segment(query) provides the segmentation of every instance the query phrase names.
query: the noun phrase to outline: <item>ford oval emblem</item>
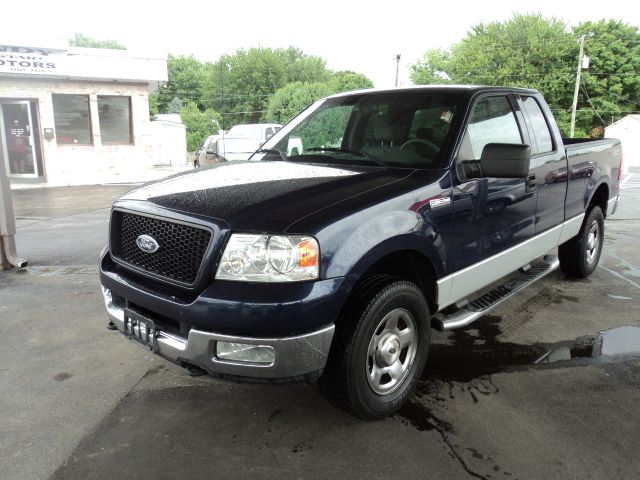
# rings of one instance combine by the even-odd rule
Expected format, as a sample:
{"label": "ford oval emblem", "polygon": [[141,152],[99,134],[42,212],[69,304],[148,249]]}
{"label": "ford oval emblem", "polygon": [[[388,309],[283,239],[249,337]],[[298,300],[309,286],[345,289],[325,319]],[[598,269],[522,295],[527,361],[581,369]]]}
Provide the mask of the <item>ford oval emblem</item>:
{"label": "ford oval emblem", "polygon": [[137,237],[136,243],[140,250],[146,253],[154,253],[161,247],[158,243],[154,238],[149,235],[144,234]]}

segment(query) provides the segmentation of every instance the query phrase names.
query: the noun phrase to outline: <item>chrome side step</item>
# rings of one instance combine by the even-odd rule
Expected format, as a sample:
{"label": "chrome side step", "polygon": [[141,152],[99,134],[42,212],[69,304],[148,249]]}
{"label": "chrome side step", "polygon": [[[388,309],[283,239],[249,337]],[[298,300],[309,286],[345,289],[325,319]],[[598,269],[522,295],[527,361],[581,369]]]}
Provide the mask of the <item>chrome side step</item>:
{"label": "chrome side step", "polygon": [[432,324],[437,330],[442,331],[465,327],[488,313],[501,303],[519,291],[552,272],[559,267],[559,258],[549,255],[532,264],[527,270],[520,269],[516,276],[512,277],[505,283],[467,304],[452,314],[446,315],[440,313],[436,314],[432,320]]}

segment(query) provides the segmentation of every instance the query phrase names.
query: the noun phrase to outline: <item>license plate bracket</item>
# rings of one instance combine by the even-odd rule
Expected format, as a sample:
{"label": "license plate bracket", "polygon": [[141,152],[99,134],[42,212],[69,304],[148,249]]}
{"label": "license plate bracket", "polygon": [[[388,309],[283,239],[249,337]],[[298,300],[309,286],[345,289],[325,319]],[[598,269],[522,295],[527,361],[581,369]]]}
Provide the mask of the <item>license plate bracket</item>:
{"label": "license plate bracket", "polygon": [[150,319],[130,309],[124,309],[124,335],[131,340],[148,349],[153,352],[156,352],[156,344],[155,340],[156,336],[156,332],[155,323]]}

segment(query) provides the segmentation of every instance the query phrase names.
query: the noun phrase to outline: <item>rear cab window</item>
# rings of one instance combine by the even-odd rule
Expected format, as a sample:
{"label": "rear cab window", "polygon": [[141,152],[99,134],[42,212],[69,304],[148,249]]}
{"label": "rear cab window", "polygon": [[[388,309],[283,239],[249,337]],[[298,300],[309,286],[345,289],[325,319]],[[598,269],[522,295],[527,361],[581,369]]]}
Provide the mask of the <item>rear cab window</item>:
{"label": "rear cab window", "polygon": [[529,121],[529,127],[532,144],[531,146],[533,155],[549,153],[554,151],[553,139],[547,121],[537,100],[532,96],[520,96],[522,102],[524,111]]}

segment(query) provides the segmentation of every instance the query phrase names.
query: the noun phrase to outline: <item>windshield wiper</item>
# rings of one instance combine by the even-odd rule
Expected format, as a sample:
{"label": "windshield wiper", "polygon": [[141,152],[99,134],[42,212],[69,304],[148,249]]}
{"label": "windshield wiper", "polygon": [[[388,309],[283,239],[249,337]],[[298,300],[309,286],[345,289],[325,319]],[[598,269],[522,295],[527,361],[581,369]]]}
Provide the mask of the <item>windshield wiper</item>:
{"label": "windshield wiper", "polygon": [[305,149],[305,152],[324,152],[322,151],[340,153],[353,154],[362,157],[367,157],[367,159],[379,166],[387,166],[384,162],[373,156],[367,152],[360,150],[353,150],[341,148],[331,147],[311,147]]}
{"label": "windshield wiper", "polygon": [[276,155],[280,158],[275,159],[278,160],[285,160],[285,158],[281,152],[279,150],[275,149],[267,149],[259,148],[253,153],[260,153],[268,155]]}

